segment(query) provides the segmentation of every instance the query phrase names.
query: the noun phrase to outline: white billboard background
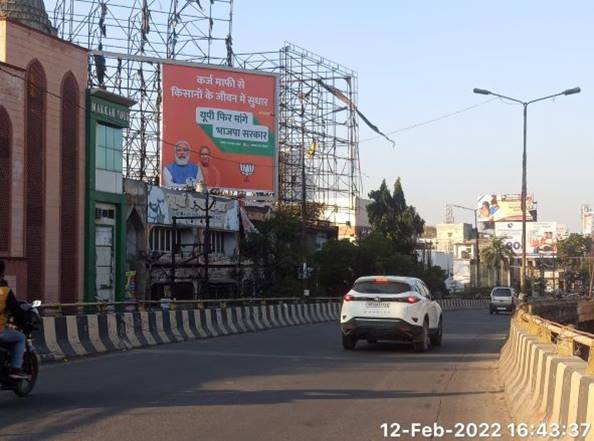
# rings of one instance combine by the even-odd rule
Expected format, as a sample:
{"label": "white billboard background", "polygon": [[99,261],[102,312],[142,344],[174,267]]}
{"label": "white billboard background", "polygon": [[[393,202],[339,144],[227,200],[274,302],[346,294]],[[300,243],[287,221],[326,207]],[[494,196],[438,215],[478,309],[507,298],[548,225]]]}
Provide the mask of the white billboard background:
{"label": "white billboard background", "polygon": [[[557,252],[558,230],[558,226],[556,222],[526,222],[526,238],[527,248],[526,252],[527,256],[535,257],[540,256],[551,256]],[[495,236],[503,239],[505,244],[511,248],[517,256],[522,255],[522,222],[499,222],[495,224]]]}

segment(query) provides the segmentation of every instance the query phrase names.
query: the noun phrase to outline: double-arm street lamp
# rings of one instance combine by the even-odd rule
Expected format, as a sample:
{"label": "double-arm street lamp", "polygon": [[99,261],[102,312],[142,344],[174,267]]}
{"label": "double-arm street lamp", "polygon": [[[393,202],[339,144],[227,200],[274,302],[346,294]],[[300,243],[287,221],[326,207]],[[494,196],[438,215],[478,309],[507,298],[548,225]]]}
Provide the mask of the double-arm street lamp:
{"label": "double-arm street lamp", "polygon": [[559,96],[576,94],[580,92],[580,88],[576,87],[562,92],[528,101],[524,101],[514,98],[506,96],[483,89],[476,88],[472,91],[477,94],[490,95],[497,97],[523,105],[523,150],[522,173],[522,187],[521,198],[522,220],[522,254],[521,277],[521,292],[525,294],[526,284],[527,267],[526,252],[526,240],[527,194],[527,153],[526,149],[527,141],[527,109],[528,105],[537,102],[554,98]]}

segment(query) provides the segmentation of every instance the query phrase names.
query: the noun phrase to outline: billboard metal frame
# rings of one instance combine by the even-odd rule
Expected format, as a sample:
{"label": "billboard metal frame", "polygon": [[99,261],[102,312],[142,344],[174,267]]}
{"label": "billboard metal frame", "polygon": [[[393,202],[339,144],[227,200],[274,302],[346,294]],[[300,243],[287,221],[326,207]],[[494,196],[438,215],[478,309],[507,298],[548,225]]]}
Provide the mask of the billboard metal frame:
{"label": "billboard metal frame", "polygon": [[[253,69],[279,73],[280,84],[279,109],[279,184],[278,199],[280,204],[297,206],[303,203],[320,207],[322,219],[337,224],[345,223],[340,219],[354,217],[356,202],[362,188],[358,145],[359,141],[359,127],[355,108],[358,100],[357,73],[352,70],[291,43],[286,42],[279,51],[239,54],[234,54],[235,65],[249,70]],[[337,90],[355,105],[347,105],[330,92],[322,83]],[[308,209],[308,216],[311,221],[314,213]]]}
{"label": "billboard metal frame", "polygon": [[[130,110],[130,126],[124,137],[124,174],[126,178],[139,179],[155,185],[159,182],[160,162],[162,89],[161,84],[161,63],[199,64],[278,74],[277,124],[278,132],[276,199],[281,204],[298,206],[303,203],[317,206],[324,219],[336,223],[344,223],[345,215],[354,216],[357,198],[362,188],[358,145],[359,129],[355,107],[358,100],[357,73],[352,70],[288,42],[278,51],[235,54],[232,47],[233,0],[213,0],[200,2],[147,0],[48,0],[48,8],[60,37],[89,49],[88,67],[90,87],[100,87],[134,100],[136,104]],[[354,105],[347,105],[321,83],[336,89]],[[272,195],[261,193],[255,197],[270,200]]]}

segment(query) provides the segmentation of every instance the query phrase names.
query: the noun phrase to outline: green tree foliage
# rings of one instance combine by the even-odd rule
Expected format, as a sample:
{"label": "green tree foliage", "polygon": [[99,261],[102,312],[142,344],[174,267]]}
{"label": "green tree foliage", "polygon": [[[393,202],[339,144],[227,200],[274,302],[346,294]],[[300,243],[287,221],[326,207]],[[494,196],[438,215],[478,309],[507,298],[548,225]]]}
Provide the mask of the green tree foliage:
{"label": "green tree foliage", "polygon": [[506,269],[509,268],[510,261],[515,257],[513,250],[504,243],[502,238],[498,238],[494,237],[488,245],[481,250],[481,260],[487,267],[494,268],[496,272],[496,284],[500,285],[501,281],[500,278],[502,266]]}
{"label": "green tree foliage", "polygon": [[[418,260],[414,250],[417,238],[423,231],[424,222],[413,207],[407,206],[399,179],[391,195],[384,181],[380,189],[369,194],[374,200],[369,212],[374,227],[372,233],[357,243],[352,243],[347,240],[329,240],[323,248],[307,259],[315,270],[309,284],[315,295],[343,296],[351,287],[355,279],[363,275],[388,274],[422,278],[434,292],[445,292],[446,274],[439,267],[425,268]],[[302,282],[298,277],[301,260],[300,213],[297,207],[282,207],[269,219],[255,223],[260,233],[248,235],[241,244],[243,257],[252,260],[262,294],[268,296],[285,296],[300,295]],[[317,210],[321,208],[311,206]]]}
{"label": "green tree foliage", "polygon": [[372,275],[396,275],[422,278],[433,292],[445,292],[446,273],[439,267],[426,268],[412,256],[399,253],[395,248],[394,244],[378,232],[374,232],[356,244],[351,243],[347,240],[332,240],[327,242],[322,249],[315,255],[316,269],[317,293],[321,295],[338,296],[343,295],[351,288],[353,283],[358,277]]}
{"label": "green tree foliage", "polygon": [[567,290],[573,290],[575,283],[579,281],[584,286],[589,284],[590,265],[589,265],[592,247],[592,240],[590,236],[583,236],[578,234],[572,233],[566,239],[558,241],[557,245],[559,262],[564,271],[564,275],[565,285]]}
{"label": "green tree foliage", "polygon": [[266,295],[290,296],[299,291],[300,282],[297,276],[299,266],[301,249],[300,234],[300,225],[299,218],[292,213],[280,209],[270,218],[260,222],[255,222],[260,234],[251,234],[246,237],[241,245],[243,255],[253,262],[254,269],[261,279],[260,287]]}
{"label": "green tree foliage", "polygon": [[391,194],[384,179],[378,190],[371,191],[368,196],[374,201],[368,205],[367,209],[371,225],[374,231],[379,233],[391,242],[399,253],[410,255],[414,254],[417,238],[423,233],[424,221],[417,213],[415,207],[407,205],[400,178],[398,178],[394,185],[392,193]]}

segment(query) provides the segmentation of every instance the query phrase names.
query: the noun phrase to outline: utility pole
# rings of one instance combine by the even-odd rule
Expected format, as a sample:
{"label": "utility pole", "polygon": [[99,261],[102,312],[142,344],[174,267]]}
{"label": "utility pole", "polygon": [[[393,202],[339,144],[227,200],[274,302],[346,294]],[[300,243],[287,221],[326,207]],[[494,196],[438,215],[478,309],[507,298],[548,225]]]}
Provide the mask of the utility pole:
{"label": "utility pole", "polygon": [[479,247],[480,242],[478,226],[477,218],[477,214],[478,210],[476,209],[474,210],[475,230],[475,235],[476,257],[475,255],[476,264],[477,288],[481,288],[480,269],[480,245]]}
{"label": "utility pole", "polygon": [[173,225],[173,233],[172,246],[171,261],[170,284],[170,295],[172,299],[176,297],[175,280],[176,268],[176,259],[177,245],[178,247],[177,240],[177,217],[173,215],[172,219]]}
{"label": "utility pole", "polygon": [[210,220],[209,211],[211,207],[209,205],[209,192],[208,187],[204,186],[206,190],[205,192],[206,196],[205,206],[206,224],[204,242],[204,248],[205,246],[204,255],[204,261],[205,267],[204,273],[205,283],[206,292],[208,292],[209,278],[209,255],[211,250],[210,241]]}
{"label": "utility pole", "polygon": [[304,296],[308,295],[308,283],[307,246],[307,241],[306,222],[307,218],[306,191],[306,178],[305,155],[305,108],[303,92],[303,83],[301,83],[301,150],[301,190],[302,194],[301,209],[301,242],[302,264],[302,282],[303,294]]}

